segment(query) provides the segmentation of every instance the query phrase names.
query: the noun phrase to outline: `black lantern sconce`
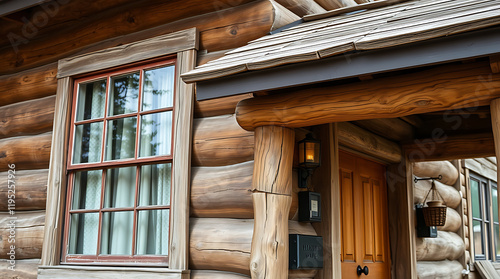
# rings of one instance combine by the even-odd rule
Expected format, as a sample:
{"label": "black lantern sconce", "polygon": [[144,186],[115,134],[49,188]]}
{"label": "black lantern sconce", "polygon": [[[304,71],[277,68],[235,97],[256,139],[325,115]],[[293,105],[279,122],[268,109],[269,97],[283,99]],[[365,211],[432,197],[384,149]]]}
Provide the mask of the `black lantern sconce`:
{"label": "black lantern sconce", "polygon": [[298,172],[299,176],[299,188],[307,188],[309,179],[314,169],[320,166],[320,141],[315,139],[311,133],[308,133],[304,139],[298,142],[299,156],[299,168]]}

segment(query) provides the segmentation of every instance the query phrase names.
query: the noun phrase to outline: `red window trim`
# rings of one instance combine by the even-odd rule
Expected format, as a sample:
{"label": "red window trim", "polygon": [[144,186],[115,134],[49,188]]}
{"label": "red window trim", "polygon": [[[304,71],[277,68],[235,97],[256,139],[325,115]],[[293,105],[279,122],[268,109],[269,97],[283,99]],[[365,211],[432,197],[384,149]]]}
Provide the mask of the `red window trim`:
{"label": "red window trim", "polygon": [[[144,165],[169,163],[173,165],[174,143],[175,120],[173,118],[175,114],[176,82],[174,82],[174,90],[172,107],[141,111],[143,90],[142,86],[143,78],[143,71],[173,64],[177,70],[177,58],[170,56],[165,58],[151,60],[132,64],[128,66],[122,66],[83,77],[77,78],[73,81],[71,120],[68,154],[67,159],[68,189],[66,198],[64,232],[61,258],[61,264],[96,265],[158,266],[168,267],[169,255],[134,255],[136,251],[136,229],[138,216],[137,212],[143,210],[150,210],[167,209],[171,212],[172,195],[168,206],[159,205],[149,206],[138,206],[138,199],[140,172],[140,168]],[[153,156],[138,158],[140,130],[140,116],[165,111],[172,111],[172,134],[170,155],[164,156]],[[100,255],[102,226],[101,225],[103,212],[117,212],[119,211],[132,211],[134,215],[133,226],[132,255]],[[106,137],[106,120],[126,118],[124,117],[137,116],[134,158],[104,161]],[[136,167],[135,198],[134,207],[122,208],[103,208],[106,173],[108,169],[131,166]],[[134,113],[123,114],[116,116],[107,116],[109,91],[111,86],[110,77],[133,72],[140,71],[139,84],[138,111]],[[97,248],[96,255],[68,254],[69,244],[69,222],[71,213],[99,213]],[[93,123],[103,121],[103,132],[101,146],[101,161],[97,163],[87,163],[73,164],[74,131],[77,124]],[[74,183],[73,179],[75,172],[83,170],[102,170],[101,187],[101,199],[99,209],[82,209],[72,210],[71,207]],[[104,117],[95,119],[84,120],[75,122],[78,89],[80,83],[96,80],[106,78],[106,89]],[[174,81],[178,78],[176,69]],[[169,236],[171,226],[169,217]]]}

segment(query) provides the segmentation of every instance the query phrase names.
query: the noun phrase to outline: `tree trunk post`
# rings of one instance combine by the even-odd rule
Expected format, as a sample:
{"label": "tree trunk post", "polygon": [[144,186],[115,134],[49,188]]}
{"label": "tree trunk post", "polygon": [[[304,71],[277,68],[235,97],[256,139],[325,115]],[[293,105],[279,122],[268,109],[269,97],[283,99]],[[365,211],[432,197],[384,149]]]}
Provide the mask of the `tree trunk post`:
{"label": "tree trunk post", "polygon": [[288,238],[288,213],[291,205],[293,156],[294,150],[294,130],[288,128],[273,126],[262,126],[255,130],[255,157],[252,187],[253,192],[252,196],[254,208],[254,228],[251,249],[250,271],[253,279],[283,279],[288,278],[289,251]]}

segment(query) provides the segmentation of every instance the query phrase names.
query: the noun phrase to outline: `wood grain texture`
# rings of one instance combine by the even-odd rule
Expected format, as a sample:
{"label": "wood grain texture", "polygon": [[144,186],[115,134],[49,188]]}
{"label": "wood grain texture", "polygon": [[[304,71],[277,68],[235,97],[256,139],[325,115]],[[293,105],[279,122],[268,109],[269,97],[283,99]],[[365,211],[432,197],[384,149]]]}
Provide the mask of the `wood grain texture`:
{"label": "wood grain texture", "polygon": [[447,185],[454,185],[458,178],[459,173],[457,169],[453,164],[448,161],[431,161],[427,162],[413,162],[413,172],[415,176],[422,177],[437,177],[441,174],[442,178],[439,182]]}
{"label": "wood grain texture", "polygon": [[493,55],[491,56],[490,57],[490,66],[493,74],[494,73],[500,73],[500,55]]}
{"label": "wood grain texture", "polygon": [[486,133],[484,134],[471,134],[456,136],[446,136],[438,140],[432,139],[422,139],[416,140],[411,143],[403,144],[403,148],[409,154],[411,161],[417,162],[424,161],[436,161],[483,157],[491,156],[495,154],[494,141],[491,133]]}
{"label": "wood grain texture", "polygon": [[57,83],[56,74],[57,76],[57,67],[56,63],[52,63],[36,68],[31,69],[8,75],[0,76],[0,106],[3,106],[19,102],[21,102],[33,99],[41,98],[52,95],[56,93]]}
{"label": "wood grain texture", "polygon": [[336,237],[340,235],[340,216],[337,215],[339,208],[338,198],[339,194],[338,183],[338,142],[333,124],[326,124],[320,126],[316,132],[321,143],[321,158],[323,158],[321,166],[316,169],[313,178],[314,191],[320,193],[322,200],[321,204],[322,222],[312,223],[315,229],[323,238],[323,269],[318,270],[316,278],[320,279],[327,278],[340,278],[340,269],[337,265],[337,261],[341,262],[337,255],[340,255],[340,242]]}
{"label": "wood grain texture", "polygon": [[[41,254],[45,219],[45,211],[17,211],[15,215],[13,216],[8,213],[0,212],[0,239],[3,239],[0,243],[0,258],[4,259],[8,259],[11,245],[15,245],[15,258],[20,260],[23,259],[35,259],[40,258]],[[11,228],[15,222],[15,243],[8,243]]]}
{"label": "wood grain texture", "polygon": [[[46,205],[48,170],[46,169],[41,169],[39,170],[26,170],[16,171],[15,176],[15,192],[16,200],[15,206],[16,210],[41,210],[45,209]],[[0,181],[0,200],[7,201],[8,191],[8,179],[4,179]],[[3,201],[0,205],[0,211],[6,211],[8,208],[8,203]],[[0,177],[8,177],[8,173],[5,172],[0,173]]]}
{"label": "wood grain texture", "polygon": [[32,136],[24,136],[1,139],[0,142],[0,171],[8,171],[8,164],[16,164],[16,170],[37,169],[45,169],[49,167],[49,162],[51,147],[52,133],[50,132]]}
{"label": "wood grain texture", "polygon": [[315,0],[315,1],[327,10],[335,10],[340,8],[353,6],[357,6],[357,3],[353,0]]}
{"label": "wood grain texture", "polygon": [[[213,270],[213,272],[234,272],[239,274],[250,275],[250,256],[254,223],[253,219],[210,218],[191,218],[190,225],[190,270]],[[291,227],[286,233],[296,233],[310,235],[316,235],[313,227],[308,223],[299,223],[295,221],[289,221]],[[305,278],[312,278],[315,272],[309,272],[312,276],[302,277]]]}
{"label": "wood grain texture", "polygon": [[423,279],[447,278],[452,279],[461,279],[462,275],[461,271],[463,270],[463,266],[457,261],[453,261],[445,260],[443,261],[421,261],[417,262],[417,270],[418,278]]}
{"label": "wood grain texture", "polygon": [[0,107],[0,128],[0,138],[20,136],[38,134],[51,131],[53,122],[54,112],[55,96],[50,96],[42,98],[26,101],[6,106]]}
{"label": "wood grain texture", "polygon": [[437,238],[416,238],[416,256],[418,261],[438,261],[447,259],[450,260],[457,260],[465,251],[465,246],[460,236],[455,233],[451,232],[439,231]]}
{"label": "wood grain texture", "polygon": [[40,266],[38,272],[38,279],[75,279],[84,278],[99,279],[114,278],[131,279],[135,278],[168,279],[189,279],[189,271],[183,271],[174,269],[147,267],[122,267],[116,266],[112,267],[100,266],[80,266],[61,265],[57,266]]}
{"label": "wood grain texture", "polygon": [[[496,162],[500,162],[500,99],[496,99],[491,102],[490,107],[492,126],[494,141],[494,147],[496,158]],[[499,173],[497,169],[497,181],[500,181],[500,171]]]}
{"label": "wood grain texture", "polygon": [[[290,195],[292,190],[292,170],[295,139],[293,130],[288,128],[273,126],[258,127],[255,131],[255,144],[254,169],[252,187],[254,191],[286,195]],[[277,207],[276,210],[282,210]]]}
{"label": "wood grain texture", "polygon": [[60,60],[58,64],[58,78],[62,78],[118,66],[143,60],[149,59],[174,53],[198,48],[198,32],[196,28],[191,28],[186,30],[160,36],[124,45],[84,54]]}
{"label": "wood grain texture", "polygon": [[254,133],[243,130],[238,124],[234,115],[225,115],[213,117],[195,119],[193,123],[193,149],[192,162],[193,166],[222,166],[235,164],[253,160],[254,154]]}
{"label": "wood grain texture", "polygon": [[378,135],[394,141],[401,141],[406,140],[413,139],[414,132],[412,126],[406,122],[398,118],[387,118],[385,119],[378,119],[364,120],[356,121],[354,124],[374,133]]}
{"label": "wood grain texture", "polygon": [[17,54],[9,47],[0,50],[0,56],[4,58],[0,63],[0,74],[4,74],[19,71],[53,62],[70,56],[122,45],[190,28],[197,27],[200,32],[200,48],[212,51],[238,47],[251,40],[256,39],[268,33],[273,25],[272,6],[268,0],[254,1],[243,0],[235,2],[230,0],[222,0],[215,3],[204,1],[189,2],[178,0],[166,2],[156,0],[146,3],[130,2],[115,9],[103,10],[83,19],[77,15],[73,17],[74,22],[44,36],[37,37],[26,44],[21,44]]}
{"label": "wood grain texture", "polygon": [[[436,188],[443,199],[447,206],[453,208],[457,208],[461,203],[461,197],[459,192],[452,186],[446,185],[437,181],[435,181]],[[416,204],[423,203],[424,200],[431,187],[431,181],[419,181],[414,184],[414,203]],[[431,197],[429,195],[428,200],[429,201]]]}
{"label": "wood grain texture", "polygon": [[313,0],[277,0],[275,1],[279,3],[292,12],[301,17],[305,15],[321,13],[326,12],[326,10]]}
{"label": "wood grain texture", "polygon": [[[253,161],[221,167],[193,167],[192,170],[190,213],[192,217],[213,218],[241,218],[248,219],[254,217],[254,212],[252,200],[252,189]],[[296,214],[298,208],[297,185],[297,181],[295,178],[293,182],[292,200],[292,204],[290,208],[289,220]]]}
{"label": "wood grain texture", "polygon": [[[174,147],[172,174],[172,192],[170,228],[169,263],[169,267],[175,269],[184,270],[188,270],[189,232],[189,210],[191,171],[191,152],[193,113],[195,94],[194,85],[185,83],[178,78],[176,80],[176,92],[174,116],[174,129],[173,133]],[[177,53],[177,77],[195,67],[197,54],[195,50],[191,49]]]}
{"label": "wood grain texture", "polygon": [[253,94],[248,93],[246,94],[242,94],[231,96],[199,101],[195,101],[195,118],[202,118],[206,117],[219,116],[227,114],[234,114],[235,112],[236,106],[239,101],[249,98],[253,98]]}
{"label": "wood grain texture", "polygon": [[441,231],[444,231],[457,233],[463,228],[462,223],[462,219],[461,214],[460,214],[455,210],[449,207],[447,207],[447,209],[446,222],[444,226],[438,226],[437,229]]}
{"label": "wood grain texture", "polygon": [[231,272],[226,272],[210,270],[192,270],[191,273],[190,278],[193,279],[239,279],[250,278],[250,276]]}
{"label": "wood grain texture", "polygon": [[40,262],[40,259],[36,259],[18,260],[15,261],[15,270],[13,271],[8,269],[10,263],[4,259],[0,259],[0,278],[9,279],[37,279],[37,272],[38,266]]}
{"label": "wood grain texture", "polygon": [[250,271],[253,278],[267,278],[280,279],[288,278],[289,254],[288,217],[287,216],[291,203],[291,197],[286,195],[262,192],[254,192],[252,195],[255,213],[253,234],[251,248]]}
{"label": "wood grain texture", "polygon": [[401,149],[399,145],[393,142],[347,122],[340,122],[338,125],[338,140],[340,145],[345,146],[391,163],[396,163],[401,161]]}
{"label": "wood grain texture", "polygon": [[272,95],[244,100],[239,103],[236,110],[238,123],[245,129],[252,130],[259,126],[274,125],[289,127],[302,127],[333,122],[352,121],[377,118],[391,118],[414,114],[474,106],[488,105],[494,99],[500,97],[500,75],[492,75],[488,63],[483,62],[448,66],[441,66],[415,73],[337,86],[297,90],[282,94]]}
{"label": "wood grain texture", "polygon": [[43,244],[44,242],[41,258],[41,265],[48,266],[58,265],[60,260],[60,254],[63,219],[62,217],[64,208],[63,204],[66,192],[66,170],[65,165],[67,153],[67,148],[69,125],[68,126],[70,116],[69,109],[71,102],[71,91],[72,81],[70,78],[58,79],[53,128],[53,136],[51,141],[53,148],[51,151],[47,190],[47,200],[45,225]]}
{"label": "wood grain texture", "polygon": [[388,166],[387,171],[388,197],[389,202],[388,205],[389,229],[391,250],[391,261],[392,265],[391,269],[392,278],[417,278],[417,273],[416,266],[417,260],[415,256],[414,209],[412,185],[412,166],[405,158],[401,163]]}

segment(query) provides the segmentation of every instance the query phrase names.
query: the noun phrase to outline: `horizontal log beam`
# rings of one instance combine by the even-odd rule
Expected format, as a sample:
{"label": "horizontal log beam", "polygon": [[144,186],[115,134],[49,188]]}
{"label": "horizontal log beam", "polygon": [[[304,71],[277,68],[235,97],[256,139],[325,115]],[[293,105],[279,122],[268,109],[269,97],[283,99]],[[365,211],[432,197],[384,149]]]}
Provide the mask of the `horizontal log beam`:
{"label": "horizontal log beam", "polygon": [[449,260],[456,260],[464,254],[465,250],[465,246],[462,238],[455,233],[449,232],[439,231],[437,238],[416,238],[416,255],[418,261],[439,261],[448,259]]}
{"label": "horizontal log beam", "polygon": [[[253,219],[206,218],[205,218],[190,218],[190,248],[189,252],[190,262],[190,269],[227,271],[246,275],[250,275],[250,254],[254,222]],[[308,235],[317,235],[309,222],[304,225],[295,225],[296,221],[289,221],[294,230],[288,233],[298,233]],[[310,275],[300,278],[313,278],[316,272],[316,270],[305,272]],[[290,271],[291,274],[302,272],[301,271]]]}
{"label": "horizontal log beam", "polygon": [[0,106],[4,106],[10,104],[44,97],[52,95],[56,93],[57,83],[56,74],[57,76],[57,66],[56,62],[51,64],[42,66],[37,68],[24,71],[9,75],[0,76]]}
{"label": "horizontal log beam", "polygon": [[[253,161],[221,167],[193,167],[192,170],[190,210],[191,217],[210,218],[237,218],[250,219],[254,217],[254,210],[252,200],[252,189]],[[298,190],[297,180],[295,178],[293,182],[292,203],[288,219],[292,219],[298,210],[298,198],[297,194]]]}
{"label": "horizontal log beam", "polygon": [[[48,173],[48,169],[42,169],[40,170],[23,170],[15,172],[15,183],[10,184],[11,190],[15,190],[15,210],[45,210],[46,204]],[[9,193],[9,184],[7,179],[2,179],[0,182],[0,201],[7,201],[9,196],[12,192]],[[0,211],[7,211],[8,207],[8,202],[2,202],[0,205]],[[0,177],[8,178],[8,172],[1,172]]]}
{"label": "horizontal log beam", "polygon": [[[41,257],[41,253],[44,233],[45,211],[17,211],[14,216],[13,216],[8,213],[0,213],[0,240],[0,259],[8,259],[9,255],[6,254],[10,252],[10,245],[15,245],[15,259],[33,259]],[[11,227],[15,221],[15,244],[9,243],[8,240],[11,233]]]}
{"label": "horizontal log beam", "polygon": [[[52,135],[50,131],[39,135],[14,137],[0,140],[0,162],[7,164],[16,164],[16,170],[35,169],[48,167],[48,160],[50,155],[51,141]],[[0,167],[0,171],[4,171],[8,169],[7,167]]]}
{"label": "horizontal log beam", "polygon": [[27,136],[8,138],[0,140],[0,171],[8,171],[8,164],[16,164],[16,170],[37,169],[45,169],[49,167],[49,162],[51,147],[52,132],[42,134],[33,136]]}
{"label": "horizontal log beam", "polygon": [[447,185],[453,186],[458,178],[459,173],[457,169],[451,162],[447,161],[431,161],[427,162],[413,162],[413,172],[415,176],[422,177],[438,177],[440,174],[442,177],[442,179],[438,181]]}
{"label": "horizontal log beam", "polygon": [[364,120],[356,121],[354,124],[374,133],[381,136],[391,140],[398,141],[408,140],[413,139],[414,132],[412,126],[408,123],[398,118],[387,118],[385,119],[378,119]]}
{"label": "horizontal log beam", "polygon": [[456,233],[462,226],[462,219],[460,214],[455,210],[449,207],[447,207],[447,212],[445,225],[443,226],[438,226],[437,229],[441,231],[454,232]]}
{"label": "horizontal log beam", "polygon": [[0,119],[3,119],[0,123],[0,138],[28,135],[38,134],[51,131],[53,122],[55,105],[55,95],[13,104],[11,105],[0,107]]}
{"label": "horizontal log beam", "polygon": [[152,1],[147,4],[129,1],[126,5],[122,5],[118,8],[103,10],[85,18],[73,17],[74,22],[67,24],[44,36],[38,36],[30,40],[25,44],[20,43],[15,53],[10,46],[0,49],[0,74],[5,74],[30,68],[53,62],[76,54],[99,50],[194,27],[198,28],[200,35],[200,48],[214,51],[242,46],[247,42],[263,36],[269,32],[274,25],[274,9],[270,1],[252,1],[244,0],[235,2],[231,0],[222,0],[215,3],[208,1]]}
{"label": "horizontal log beam", "polygon": [[[460,193],[453,186],[449,186],[441,183],[437,181],[435,181],[436,188],[447,206],[452,208],[456,208],[460,205],[461,199]],[[424,180],[414,184],[414,203],[419,204],[423,203],[425,198],[427,194],[431,188],[431,182]]]}
{"label": "horizontal log beam", "polygon": [[243,94],[231,96],[212,99],[199,101],[195,102],[195,118],[199,118],[217,116],[228,114],[234,114],[235,112],[236,106],[238,102],[244,99],[251,98],[253,97],[253,94]]}
{"label": "horizontal log beam", "polygon": [[274,125],[295,128],[335,122],[352,121],[379,118],[391,118],[437,111],[489,105],[491,100],[500,97],[500,75],[496,74],[492,75],[488,63],[483,61],[469,64],[440,66],[414,73],[343,85],[317,88],[310,88],[294,91],[284,94],[278,94],[244,100],[239,103],[236,110],[238,123],[246,130],[252,130],[259,126]]}
{"label": "horizontal log beam", "polygon": [[193,124],[194,132],[192,162],[192,166],[222,166],[235,164],[253,160],[254,152],[254,136],[253,132],[249,132],[242,129],[237,123],[234,115],[225,115],[221,116],[207,118],[194,119]]}
{"label": "horizontal log beam", "polygon": [[397,163],[401,161],[401,149],[399,144],[386,139],[347,122],[340,122],[338,125],[338,138],[339,144],[356,150],[383,160],[392,163]]}
{"label": "horizontal log beam", "polygon": [[410,143],[403,144],[403,148],[411,161],[415,162],[428,161],[436,161],[484,157],[493,156],[495,152],[493,136],[490,132],[485,134],[479,134],[455,136],[444,136],[439,139],[424,139],[416,140]]}
{"label": "horizontal log beam", "polygon": [[213,270],[191,270],[190,278],[193,279],[242,279],[249,278],[251,277],[247,275],[230,272],[217,271]]}
{"label": "horizontal log beam", "polygon": [[450,279],[463,279],[462,270],[464,269],[462,265],[459,261],[451,261],[445,260],[443,261],[421,261],[417,262],[417,270],[418,278],[421,279],[449,278]]}
{"label": "horizontal log beam", "polygon": [[14,270],[9,270],[10,264],[7,259],[0,259],[0,278],[7,279],[36,279],[37,275],[38,267],[41,259],[15,260],[15,265]]}

